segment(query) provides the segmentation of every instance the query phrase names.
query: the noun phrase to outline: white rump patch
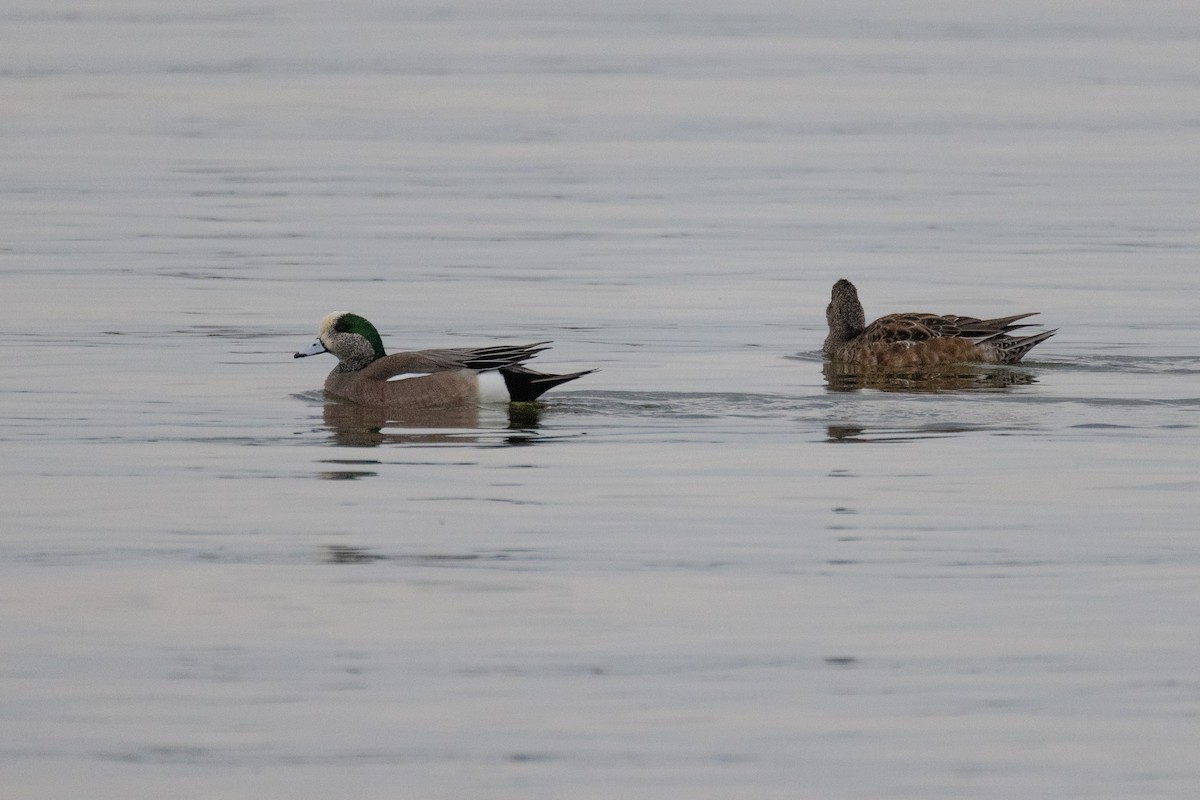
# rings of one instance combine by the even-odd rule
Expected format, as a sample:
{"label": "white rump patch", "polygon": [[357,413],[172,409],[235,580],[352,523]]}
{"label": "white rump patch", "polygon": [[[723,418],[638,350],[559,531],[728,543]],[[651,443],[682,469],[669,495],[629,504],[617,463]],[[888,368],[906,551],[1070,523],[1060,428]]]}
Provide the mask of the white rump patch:
{"label": "white rump patch", "polygon": [[386,380],[389,382],[397,381],[415,378],[425,377],[432,373],[402,373],[390,377]]}
{"label": "white rump patch", "polygon": [[478,373],[479,399],[481,403],[505,403],[510,402],[511,398],[504,378],[497,369]]}

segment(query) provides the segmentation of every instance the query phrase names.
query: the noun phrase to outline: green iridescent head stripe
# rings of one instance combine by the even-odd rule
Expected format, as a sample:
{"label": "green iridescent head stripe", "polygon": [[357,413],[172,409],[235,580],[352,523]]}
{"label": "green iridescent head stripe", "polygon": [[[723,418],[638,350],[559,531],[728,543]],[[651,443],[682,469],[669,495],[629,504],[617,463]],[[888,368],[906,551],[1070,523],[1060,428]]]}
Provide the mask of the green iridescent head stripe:
{"label": "green iridescent head stripe", "polygon": [[386,355],[380,335],[374,326],[364,317],[351,313],[345,313],[338,318],[333,329],[339,332],[355,333],[364,337],[371,345],[377,359]]}

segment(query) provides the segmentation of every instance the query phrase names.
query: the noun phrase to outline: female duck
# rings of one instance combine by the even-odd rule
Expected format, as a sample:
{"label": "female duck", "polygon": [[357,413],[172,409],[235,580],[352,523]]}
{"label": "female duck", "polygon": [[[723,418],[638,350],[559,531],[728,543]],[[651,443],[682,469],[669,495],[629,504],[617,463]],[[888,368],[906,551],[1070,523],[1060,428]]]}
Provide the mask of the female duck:
{"label": "female duck", "polygon": [[1028,336],[1011,336],[1009,332],[1029,325],[1013,324],[1038,312],[1032,312],[992,319],[925,313],[902,313],[886,315],[866,326],[864,311],[853,284],[844,278],[833,285],[831,301],[826,312],[829,331],[823,346],[823,354],[832,361],[850,363],[875,370],[906,370],[966,363],[1015,364],[1033,347],[1053,335],[1055,329]]}
{"label": "female duck", "polygon": [[533,402],[549,389],[587,374],[594,370],[559,375],[540,373],[524,367],[523,363],[546,349],[547,341],[526,345],[431,350],[386,354],[378,331],[367,319],[349,312],[335,312],[325,317],[320,324],[318,338],[307,348],[293,355],[298,358],[329,352],[338,357],[338,364],[325,380],[324,389],[329,395],[363,405],[415,408],[431,408],[485,402]]}

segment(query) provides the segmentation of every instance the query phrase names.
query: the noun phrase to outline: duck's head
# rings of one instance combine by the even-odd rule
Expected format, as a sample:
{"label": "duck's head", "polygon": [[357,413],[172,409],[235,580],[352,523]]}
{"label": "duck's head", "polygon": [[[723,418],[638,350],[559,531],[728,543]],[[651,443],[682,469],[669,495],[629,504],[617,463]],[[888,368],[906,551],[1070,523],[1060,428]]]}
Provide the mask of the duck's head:
{"label": "duck's head", "polygon": [[865,314],[854,285],[846,279],[839,279],[832,288],[831,301],[827,307],[826,316],[829,327],[829,334],[826,340],[826,351],[832,345],[844,343],[862,332],[865,326]]}
{"label": "duck's head", "polygon": [[340,369],[347,371],[360,369],[386,354],[378,330],[364,317],[348,312],[335,312],[326,316],[320,323],[318,337],[309,347],[294,354],[294,359],[329,352],[338,357]]}

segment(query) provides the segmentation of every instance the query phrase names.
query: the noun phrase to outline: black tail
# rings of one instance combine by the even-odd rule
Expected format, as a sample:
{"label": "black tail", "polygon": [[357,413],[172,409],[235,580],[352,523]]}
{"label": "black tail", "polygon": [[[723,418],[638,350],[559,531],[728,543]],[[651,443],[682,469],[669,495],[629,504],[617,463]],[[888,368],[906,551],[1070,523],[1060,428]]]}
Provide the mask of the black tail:
{"label": "black tail", "polygon": [[504,378],[512,402],[531,402],[536,400],[547,391],[557,386],[591,373],[596,370],[587,370],[569,374],[557,375],[541,373],[519,365],[501,367],[499,371]]}

